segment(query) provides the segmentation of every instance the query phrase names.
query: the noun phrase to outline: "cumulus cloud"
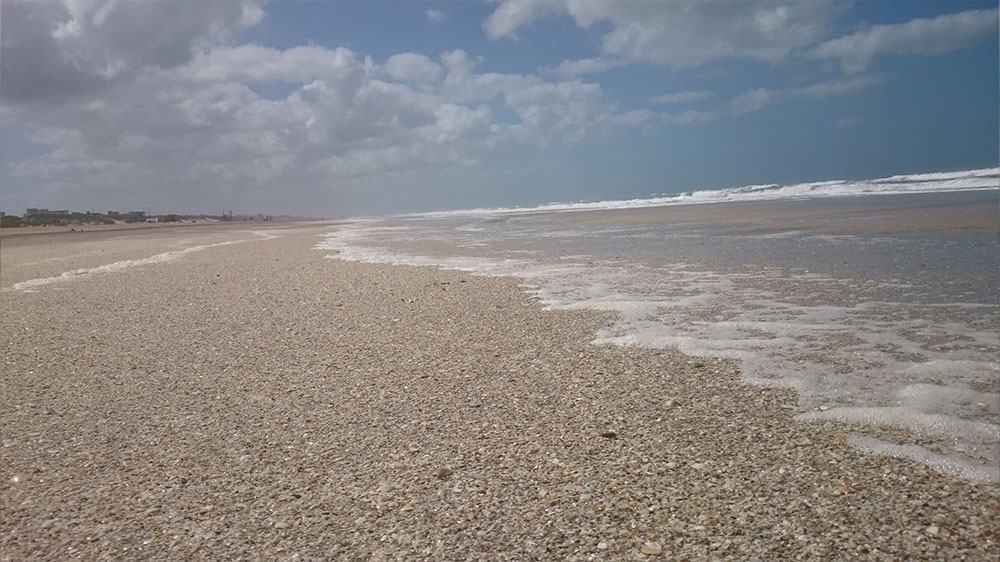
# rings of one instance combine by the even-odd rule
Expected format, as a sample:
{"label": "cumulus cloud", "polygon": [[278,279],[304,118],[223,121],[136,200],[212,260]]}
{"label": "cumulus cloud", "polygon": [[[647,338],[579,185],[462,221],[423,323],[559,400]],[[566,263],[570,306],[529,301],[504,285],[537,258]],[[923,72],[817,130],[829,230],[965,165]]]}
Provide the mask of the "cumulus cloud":
{"label": "cumulus cloud", "polygon": [[208,52],[196,55],[187,65],[178,69],[177,77],[205,83],[227,82],[256,83],[278,81],[297,83],[306,82],[316,78],[339,80],[351,75],[355,81],[359,79],[360,75],[370,71],[366,66],[366,61],[359,60],[356,54],[345,48],[328,48],[316,46],[301,46],[282,50],[254,45],[244,45],[236,47],[219,47]]}
{"label": "cumulus cloud", "polygon": [[[75,168],[72,182],[99,182],[111,168],[119,178],[134,178],[148,185],[189,182],[222,188],[266,189],[271,181],[317,183],[406,166],[472,158],[481,147],[465,134],[475,128],[482,135],[483,109],[468,108],[480,121],[462,117],[462,108],[450,107],[433,97],[400,84],[376,79],[362,60],[348,49],[302,51],[239,47],[196,57],[187,65],[172,69],[148,68],[134,81],[117,85],[84,104],[60,105],[44,113],[14,112],[16,117],[31,122],[37,131],[35,138],[56,148],[20,171],[49,181],[70,180],[66,172]],[[274,101],[258,98],[245,81],[293,80],[302,83],[287,99]],[[459,141],[462,155],[448,150],[433,154],[416,149],[430,138],[437,144]]]}
{"label": "cumulus cloud", "polygon": [[385,65],[386,72],[396,80],[416,82],[434,82],[442,75],[442,68],[428,57],[417,53],[402,53],[393,56],[388,59]]}
{"label": "cumulus cloud", "polygon": [[[141,209],[153,198],[176,209],[213,208],[230,200],[276,202],[294,189],[302,200],[328,201],[333,194],[409,186],[409,177],[425,177],[518,154],[537,153],[539,146],[565,146],[621,131],[649,132],[663,125],[690,125],[743,115],[786,99],[817,99],[850,94],[880,84],[882,76],[862,73],[804,86],[750,89],[721,102],[708,89],[668,92],[648,98],[649,108],[620,108],[600,85],[580,77],[638,61],[682,69],[730,57],[776,62],[803,45],[815,45],[829,8],[826,4],[622,2],[509,0],[500,4],[484,26],[491,38],[510,38],[545,14],[567,14],[583,27],[609,22],[598,57],[564,61],[557,69],[525,74],[485,71],[482,58],[455,49],[433,58],[418,52],[400,52],[377,62],[353,49],[315,45],[281,48],[232,42],[238,33],[263,20],[258,2],[166,2],[94,1],[34,2],[7,0],[3,6],[1,118],[41,145],[37,156],[9,164],[11,173],[36,188],[106,200]],[[856,60],[856,52],[935,52],[900,37],[938,37],[942,29],[973,29],[963,19],[935,19],[911,28],[871,29],[856,35],[854,43],[877,45],[864,51],[822,42],[812,55],[833,60]],[[280,99],[262,98],[259,86],[281,84]],[[667,113],[661,106],[701,102],[697,108]]]}
{"label": "cumulus cloud", "polygon": [[[173,208],[223,206],[228,201],[275,201],[273,193],[294,190],[322,200],[362,182],[375,192],[385,183],[377,178],[473,165],[498,152],[532,151],[541,146],[577,143],[589,137],[624,128],[647,128],[656,118],[643,112],[624,112],[606,100],[600,85],[576,80],[549,80],[538,75],[479,72],[480,60],[457,49],[436,59],[412,52],[394,54],[381,65],[349,49],[313,45],[279,49],[250,44],[230,45],[226,35],[259,19],[247,6],[218,2],[227,24],[214,26],[192,21],[167,55],[129,49],[130,4],[77,5],[17,3],[16,18],[4,17],[4,64],[26,70],[38,62],[34,82],[24,75],[6,76],[0,114],[6,122],[25,127],[32,141],[49,149],[41,155],[13,164],[12,174],[64,194],[79,193],[139,208],[153,198]],[[289,92],[280,99],[265,99],[254,90],[257,84],[285,83]],[[71,88],[52,70],[73,69]],[[503,120],[496,119],[499,108],[506,112]],[[11,96],[13,82],[21,89]],[[162,1],[156,9],[175,4]]]}
{"label": "cumulus cloud", "polygon": [[146,67],[172,68],[186,63],[199,51],[225,42],[237,32],[260,22],[264,14],[257,2],[204,2],[198,1],[158,2],[79,0],[36,2],[17,0],[4,3],[3,26],[3,48],[5,52],[31,52],[32,58],[9,56],[3,58],[4,90],[2,96],[8,100],[23,100],[95,91],[119,80],[126,80],[139,69]]}
{"label": "cumulus cloud", "polygon": [[[569,15],[580,27],[588,28],[600,21],[608,21],[612,28],[603,36],[601,48],[603,56],[632,62],[644,62],[676,68],[688,68],[723,59],[752,59],[772,63],[785,59],[794,50],[810,45],[823,38],[835,8],[830,1],[802,2],[623,2],[612,0],[505,0],[484,23],[484,30],[491,39],[515,38],[518,30],[543,17],[555,14]],[[565,63],[567,72],[574,70],[572,63]],[[591,63],[582,63],[581,69],[586,70]]]}
{"label": "cumulus cloud", "polygon": [[537,75],[526,75],[485,72],[477,73],[475,69],[479,62],[463,51],[457,50],[441,55],[442,63],[448,71],[441,84],[440,96],[453,103],[486,102],[499,104],[515,114],[519,121],[513,125],[497,127],[503,134],[520,142],[539,143],[543,145],[576,143],[591,135],[601,134],[627,127],[645,128],[648,124],[636,122],[635,118],[626,118],[616,105],[608,101],[600,85],[577,80],[548,81]]}
{"label": "cumulus cloud", "polygon": [[577,81],[570,82],[548,83],[538,82],[506,91],[504,95],[507,105],[517,113],[522,123],[530,129],[544,133],[543,138],[550,138],[554,133],[575,142],[587,135],[591,127],[598,124],[601,116],[613,114],[613,108],[604,104],[600,87],[596,84],[589,84]]}
{"label": "cumulus cloud", "polygon": [[516,31],[521,27],[544,15],[566,10],[566,6],[558,0],[504,0],[482,26],[490,39],[511,38],[516,38]]}
{"label": "cumulus cloud", "polygon": [[905,23],[886,25],[876,25],[862,31],[825,42],[810,51],[809,56],[814,58],[839,60],[845,72],[856,73],[865,70],[876,55],[885,53],[892,54],[941,54],[956,50],[986,35],[996,34],[998,25],[998,9],[985,10],[971,10],[924,19],[915,19]]}
{"label": "cumulus cloud", "polygon": [[425,16],[428,21],[435,23],[442,23],[448,20],[448,16],[446,13],[440,10],[434,9],[429,9],[425,11]]}

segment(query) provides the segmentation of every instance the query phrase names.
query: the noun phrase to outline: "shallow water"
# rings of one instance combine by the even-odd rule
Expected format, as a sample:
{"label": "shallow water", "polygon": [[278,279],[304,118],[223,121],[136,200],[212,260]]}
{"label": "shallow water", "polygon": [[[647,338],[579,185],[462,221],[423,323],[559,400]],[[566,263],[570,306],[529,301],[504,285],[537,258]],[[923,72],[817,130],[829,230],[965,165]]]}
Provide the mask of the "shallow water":
{"label": "shallow water", "polygon": [[[341,259],[448,267],[484,274],[518,276],[546,307],[616,311],[619,320],[597,335],[596,343],[679,348],[688,354],[739,359],[747,383],[795,388],[800,394],[800,419],[852,423],[860,433],[854,441],[860,450],[909,457],[955,475],[978,480],[1000,481],[1000,326],[1000,250],[992,216],[998,213],[996,189],[969,191],[755,203],[752,208],[721,204],[588,212],[478,212],[359,221],[331,235],[321,246]],[[899,430],[915,435],[919,445],[894,443],[884,438]],[[864,434],[880,427],[879,440]]]}

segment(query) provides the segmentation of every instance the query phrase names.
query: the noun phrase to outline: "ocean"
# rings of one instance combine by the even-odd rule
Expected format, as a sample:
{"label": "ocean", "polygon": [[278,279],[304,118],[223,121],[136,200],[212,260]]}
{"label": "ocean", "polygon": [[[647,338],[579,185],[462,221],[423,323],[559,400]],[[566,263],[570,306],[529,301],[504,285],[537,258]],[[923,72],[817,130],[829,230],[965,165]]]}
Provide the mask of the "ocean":
{"label": "ocean", "polygon": [[481,275],[513,276],[548,309],[586,309],[616,312],[617,320],[595,336],[594,345],[675,347],[691,355],[736,359],[747,384],[794,388],[800,397],[797,417],[805,422],[831,421],[851,432],[850,442],[859,452],[905,457],[970,480],[1000,481],[1000,170],[989,169],[862,180],[740,187],[617,201],[555,203],[536,207],[455,211],[360,219],[334,230],[317,246],[335,259],[457,269]]}

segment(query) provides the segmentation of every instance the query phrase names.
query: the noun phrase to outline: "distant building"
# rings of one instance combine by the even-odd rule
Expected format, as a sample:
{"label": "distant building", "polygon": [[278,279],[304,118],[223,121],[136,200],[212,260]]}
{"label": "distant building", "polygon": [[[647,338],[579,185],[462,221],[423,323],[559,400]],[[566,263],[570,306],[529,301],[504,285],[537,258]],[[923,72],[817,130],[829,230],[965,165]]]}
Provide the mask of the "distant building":
{"label": "distant building", "polygon": [[26,211],[24,216],[27,217],[38,215],[44,215],[49,214],[49,210],[46,208],[28,208]]}
{"label": "distant building", "polygon": [[146,214],[145,211],[131,211],[129,214],[131,220],[135,222],[145,222],[146,218]]}

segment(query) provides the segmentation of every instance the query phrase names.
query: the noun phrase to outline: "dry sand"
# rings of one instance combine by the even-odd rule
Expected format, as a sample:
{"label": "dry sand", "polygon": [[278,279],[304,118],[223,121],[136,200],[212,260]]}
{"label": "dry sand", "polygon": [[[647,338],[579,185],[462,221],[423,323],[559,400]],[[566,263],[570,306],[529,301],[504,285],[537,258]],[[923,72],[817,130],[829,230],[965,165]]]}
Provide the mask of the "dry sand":
{"label": "dry sand", "polygon": [[[313,247],[324,228],[298,227],[258,232],[185,228],[107,236],[3,239],[2,254],[2,560],[634,560],[832,560],[996,560],[998,549],[998,487],[952,479],[913,462],[858,454],[845,443],[844,427],[793,421],[793,394],[741,385],[734,364],[666,352],[590,345],[605,316],[580,312],[544,312],[511,281],[422,268],[367,265],[330,260]],[[12,288],[16,283],[78,269],[77,273],[23,292]],[[132,261],[112,270],[95,267],[193,248],[170,262]]]}

